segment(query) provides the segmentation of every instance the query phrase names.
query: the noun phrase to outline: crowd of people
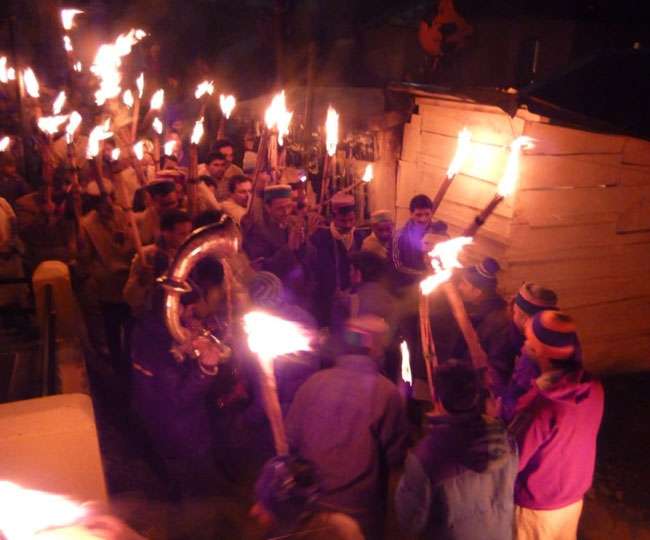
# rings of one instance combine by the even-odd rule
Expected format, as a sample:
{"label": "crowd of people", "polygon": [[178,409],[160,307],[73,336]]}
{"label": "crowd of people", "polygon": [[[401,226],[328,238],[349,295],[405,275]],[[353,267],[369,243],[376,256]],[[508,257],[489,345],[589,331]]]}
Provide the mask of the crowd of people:
{"label": "crowd of people", "polygon": [[[392,507],[405,534],[424,538],[554,540],[575,539],[584,497],[593,478],[597,435],[603,411],[603,388],[583,368],[577,329],[571,317],[560,309],[557,294],[540,284],[525,282],[512,299],[499,293],[499,263],[491,257],[458,271],[453,279],[487,359],[487,369],[473,366],[467,344],[443,292],[433,292],[428,299],[431,330],[437,360],[432,379],[435,398],[429,392],[418,318],[419,282],[431,273],[430,250],[449,237],[446,224],[435,219],[432,201],[425,193],[412,197],[409,220],[397,230],[393,211],[373,211],[369,223],[359,223],[353,195],[339,191],[322,207],[300,170],[253,174],[255,159],[234,163],[238,144],[218,139],[199,167],[197,179],[188,179],[181,144],[156,167],[148,163],[143,186],[131,159],[112,159],[113,140],[104,142],[103,174],[81,170],[79,184],[71,183],[65,162],[54,163],[53,179],[34,190],[18,174],[13,152],[0,152],[0,276],[29,277],[44,260],[67,263],[96,353],[109,363],[131,405],[134,419],[146,434],[173,501],[226,491],[231,484],[254,483],[253,515],[273,538],[377,539],[385,537],[384,520]],[[241,318],[250,309],[260,309],[301,325],[313,335],[312,349],[275,358],[274,369],[290,452],[276,457],[261,397],[259,366],[247,346]],[[226,262],[207,255],[191,270],[182,299],[182,322],[192,337],[208,333],[227,346],[230,354],[220,356],[177,346],[166,324],[163,279],[186,239],[198,228],[232,226],[241,248]],[[6,308],[26,302],[25,293],[3,287],[2,304]],[[402,380],[400,343],[408,345],[412,385]]]}

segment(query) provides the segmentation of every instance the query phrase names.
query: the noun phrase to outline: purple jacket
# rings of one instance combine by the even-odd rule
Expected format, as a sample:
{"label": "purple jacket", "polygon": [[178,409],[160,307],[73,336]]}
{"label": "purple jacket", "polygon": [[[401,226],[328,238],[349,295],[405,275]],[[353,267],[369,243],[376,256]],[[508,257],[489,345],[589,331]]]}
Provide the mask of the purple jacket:
{"label": "purple jacket", "polygon": [[510,428],[518,443],[520,455],[519,472],[515,488],[515,503],[523,507],[538,510],[549,510],[561,508],[579,501],[591,486],[595,464],[596,440],[603,413],[604,395],[602,385],[582,369],[567,373],[555,371],[542,375],[518,404],[515,418]]}

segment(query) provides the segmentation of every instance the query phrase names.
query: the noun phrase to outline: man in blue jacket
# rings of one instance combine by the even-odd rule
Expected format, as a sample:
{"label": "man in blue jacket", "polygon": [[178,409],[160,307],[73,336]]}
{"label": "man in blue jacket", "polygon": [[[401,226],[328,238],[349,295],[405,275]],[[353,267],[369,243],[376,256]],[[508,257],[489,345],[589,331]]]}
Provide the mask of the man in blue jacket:
{"label": "man in blue jacket", "polygon": [[435,386],[438,411],[442,413],[431,418],[431,431],[410,454],[396,493],[396,509],[401,526],[411,533],[419,534],[421,538],[440,540],[507,540],[512,538],[514,513],[513,493],[517,467],[517,459],[514,443],[510,441],[504,424],[499,420],[482,415],[480,410],[481,392],[478,374],[468,365],[451,360],[436,371]]}

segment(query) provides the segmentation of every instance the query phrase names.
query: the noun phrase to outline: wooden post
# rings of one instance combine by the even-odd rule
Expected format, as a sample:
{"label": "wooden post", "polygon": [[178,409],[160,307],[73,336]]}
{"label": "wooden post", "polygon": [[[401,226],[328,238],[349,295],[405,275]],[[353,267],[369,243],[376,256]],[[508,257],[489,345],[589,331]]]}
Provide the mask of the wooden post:
{"label": "wooden post", "polygon": [[439,187],[437,192],[433,200],[433,206],[432,211],[434,215],[445,196],[455,177],[455,175],[450,177],[446,174],[442,183]]}
{"label": "wooden post", "polygon": [[428,295],[420,293],[419,298],[419,325],[422,353],[427,375],[427,381],[432,403],[435,403],[435,392],[433,384],[433,371],[437,366],[437,355],[435,349],[435,345],[432,338],[431,333],[429,314],[429,302]]}

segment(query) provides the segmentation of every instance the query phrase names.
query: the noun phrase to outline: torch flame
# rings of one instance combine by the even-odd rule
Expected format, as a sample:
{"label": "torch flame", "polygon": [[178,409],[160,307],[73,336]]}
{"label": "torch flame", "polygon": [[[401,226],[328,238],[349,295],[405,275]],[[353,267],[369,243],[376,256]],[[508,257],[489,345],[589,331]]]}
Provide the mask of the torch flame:
{"label": "torch flame", "polygon": [[201,119],[196,121],[192,132],[191,139],[191,144],[198,145],[204,133],[204,128],[203,123],[204,119],[202,116]]}
{"label": "torch flame", "polygon": [[62,9],[60,13],[63,27],[67,32],[72,29],[74,25],[74,19],[76,15],[84,13],[83,11],[75,9]]}
{"label": "torch flame", "polygon": [[63,496],[42,491],[27,489],[8,481],[0,481],[0,507],[3,511],[0,515],[0,531],[7,540],[20,540],[34,538],[41,531],[72,525],[86,516],[87,512],[83,506]]}
{"label": "torch flame", "polygon": [[122,98],[124,103],[128,108],[132,108],[134,104],[134,97],[132,91],[128,88],[123,94]]}
{"label": "torch flame", "polygon": [[159,88],[153,95],[150,102],[150,110],[159,110],[162,108],[164,101],[164,90]]}
{"label": "torch flame", "polygon": [[157,117],[155,117],[152,123],[152,126],[155,132],[161,135],[163,131],[163,124],[161,120]]}
{"label": "torch flame", "polygon": [[434,270],[434,274],[426,278],[420,283],[420,287],[423,294],[428,295],[440,285],[450,279],[455,268],[463,268],[458,259],[459,254],[465,246],[471,244],[473,240],[471,237],[458,237],[447,241],[436,244],[433,249],[428,255],[432,258],[431,263]]}
{"label": "torch flame", "polygon": [[66,96],[65,91],[61,91],[57,96],[54,102],[53,103],[53,114],[58,116],[61,112],[66,101]]}
{"label": "torch flame", "polygon": [[43,117],[39,118],[37,124],[39,129],[45,133],[49,135],[53,135],[57,133],[61,125],[68,119],[68,115],[55,115],[57,116]]}
{"label": "torch flame", "polygon": [[7,60],[6,56],[2,56],[1,58],[0,56],[0,82],[7,84],[8,80],[9,80],[8,76],[7,67]]}
{"label": "torch flame", "polygon": [[138,91],[139,98],[142,98],[144,87],[144,73],[141,73],[137,79],[136,80],[136,84]]}
{"label": "torch flame", "polygon": [[401,357],[401,376],[403,381],[411,386],[413,384],[410,363],[410,355],[407,342],[403,340],[400,345]]}
{"label": "torch flame", "polygon": [[114,162],[115,161],[119,160],[121,152],[120,148],[115,147],[111,152],[111,158]]}
{"label": "torch flame", "polygon": [[339,115],[333,107],[329,106],[328,108],[325,126],[326,132],[326,149],[329,156],[334,156],[338,144],[339,120]]}
{"label": "torch flame", "polygon": [[225,95],[221,94],[220,97],[220,105],[222,112],[226,119],[229,119],[236,105],[236,98],[232,95]]}
{"label": "torch flame", "polygon": [[31,68],[26,68],[23,73],[23,78],[25,86],[26,91],[31,97],[36,98],[40,97],[39,90],[39,84],[34,72]]}
{"label": "torch flame", "polygon": [[12,67],[11,67],[7,69],[7,74],[8,80],[15,80],[16,78],[16,73],[14,68]]}
{"label": "torch flame", "polygon": [[170,140],[164,143],[164,155],[168,156],[172,156],[176,147],[177,141],[175,140]]}
{"label": "torch flame", "polygon": [[244,329],[248,337],[248,348],[259,357],[262,367],[267,374],[272,373],[272,360],[277,357],[302,351],[311,351],[310,343],[311,339],[306,329],[299,324],[285,320],[262,311],[251,311],[244,316]]}
{"label": "torch flame", "polygon": [[278,144],[283,145],[283,137],[289,134],[289,128],[293,113],[286,110],[286,99],[285,92],[283,89],[281,92],[275,95],[270,106],[267,109],[265,115],[265,122],[268,128],[271,129],[276,128],[278,133]]}
{"label": "torch flame", "polygon": [[368,183],[372,181],[374,177],[373,167],[372,164],[367,164],[363,175],[362,177],[362,181]]}
{"label": "torch flame", "polygon": [[72,42],[69,36],[64,34],[63,39],[64,44],[64,48],[67,52],[71,52],[74,50],[73,47]]}
{"label": "torch flame", "polygon": [[92,159],[98,155],[100,150],[100,142],[113,136],[113,133],[109,131],[110,127],[110,119],[107,119],[104,123],[94,128],[91,132],[88,139],[87,153],[86,154],[88,159]]}
{"label": "torch flame", "polygon": [[522,149],[529,149],[534,147],[533,140],[527,136],[520,136],[513,141],[510,147],[510,154],[508,158],[504,174],[498,185],[497,190],[498,195],[502,197],[507,197],[513,193],[518,181],[520,158]]}
{"label": "torch flame", "polygon": [[5,136],[0,139],[0,152],[4,152],[8,150],[11,142],[11,140],[9,136]]}
{"label": "torch flame", "polygon": [[214,92],[214,85],[213,81],[209,81],[205,80],[198,85],[195,92],[195,99],[200,99],[204,94],[212,95]]}
{"label": "torch flame", "polygon": [[73,111],[70,115],[68,124],[66,127],[66,142],[70,145],[73,141],[74,134],[77,129],[81,123],[82,119],[81,115],[77,111]]}
{"label": "torch flame", "polygon": [[471,146],[471,132],[466,128],[464,128],[459,132],[456,152],[447,171],[447,177],[451,179],[458,173],[464,162],[468,157]]}
{"label": "torch flame", "polygon": [[142,140],[134,144],[133,149],[136,156],[139,161],[140,159],[140,161],[144,159],[144,141]]}
{"label": "torch flame", "polygon": [[79,72],[81,72],[83,68],[82,63],[79,61],[77,61],[73,66],[74,71]]}

